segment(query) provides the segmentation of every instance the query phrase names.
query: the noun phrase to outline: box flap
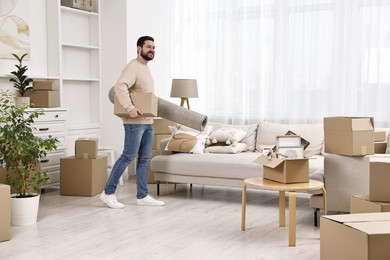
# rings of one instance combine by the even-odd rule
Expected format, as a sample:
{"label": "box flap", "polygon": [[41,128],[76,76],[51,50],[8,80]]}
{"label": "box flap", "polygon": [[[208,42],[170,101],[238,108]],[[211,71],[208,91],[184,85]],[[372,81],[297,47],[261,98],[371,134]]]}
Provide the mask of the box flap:
{"label": "box flap", "polygon": [[373,163],[377,162],[386,163],[390,163],[390,153],[389,155],[383,154],[384,155],[376,156],[372,156],[369,158],[370,162],[374,162]]}
{"label": "box flap", "polygon": [[281,164],[284,160],[282,159],[273,158],[269,159],[267,156],[263,155],[262,155],[258,157],[254,162],[262,165],[265,166],[272,168],[274,168]]}
{"label": "box flap", "polygon": [[352,130],[355,131],[363,131],[374,130],[374,127],[372,118],[353,118],[351,124],[352,122]]}
{"label": "box flap", "polygon": [[386,221],[369,221],[359,222],[345,223],[345,225],[364,232],[370,235],[379,234],[389,234],[390,232],[390,220]]}
{"label": "box flap", "polygon": [[324,218],[330,219],[336,221],[340,223],[364,222],[379,221],[390,221],[390,212],[382,212],[378,213],[369,213],[349,214],[333,215],[329,215],[321,216]]}

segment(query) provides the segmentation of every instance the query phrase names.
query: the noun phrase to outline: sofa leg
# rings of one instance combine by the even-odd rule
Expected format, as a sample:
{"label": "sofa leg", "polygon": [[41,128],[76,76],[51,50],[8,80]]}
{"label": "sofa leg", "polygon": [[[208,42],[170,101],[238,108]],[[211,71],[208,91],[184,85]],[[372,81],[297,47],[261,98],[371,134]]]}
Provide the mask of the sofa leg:
{"label": "sofa leg", "polygon": [[191,182],[190,184],[190,192],[192,192],[192,186],[193,186]]}
{"label": "sofa leg", "polygon": [[318,208],[314,208],[314,226],[316,226],[317,228],[318,224],[318,213],[320,209]]}
{"label": "sofa leg", "polygon": [[160,182],[158,181],[156,182],[157,188],[157,196],[161,195],[160,194]]}

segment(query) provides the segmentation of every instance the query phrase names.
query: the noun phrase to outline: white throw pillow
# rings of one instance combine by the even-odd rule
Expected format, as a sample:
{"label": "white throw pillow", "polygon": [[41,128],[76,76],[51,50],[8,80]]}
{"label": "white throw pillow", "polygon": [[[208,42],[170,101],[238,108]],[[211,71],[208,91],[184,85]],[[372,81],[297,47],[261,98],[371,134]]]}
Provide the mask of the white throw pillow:
{"label": "white throw pillow", "polygon": [[258,126],[257,124],[247,125],[239,125],[229,124],[215,123],[211,122],[207,124],[214,127],[213,128],[213,132],[217,130],[222,128],[227,129],[237,129],[245,131],[246,133],[245,137],[240,141],[238,142],[243,143],[245,143],[247,146],[246,150],[249,151],[255,151],[256,143],[256,137],[257,131],[256,131]]}

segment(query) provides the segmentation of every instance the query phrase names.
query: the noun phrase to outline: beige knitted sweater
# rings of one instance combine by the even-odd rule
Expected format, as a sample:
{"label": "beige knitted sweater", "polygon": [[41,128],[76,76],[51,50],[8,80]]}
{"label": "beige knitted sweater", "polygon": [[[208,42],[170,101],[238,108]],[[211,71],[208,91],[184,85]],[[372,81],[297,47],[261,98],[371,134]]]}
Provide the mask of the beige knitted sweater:
{"label": "beige knitted sweater", "polygon": [[[131,101],[129,94],[133,92],[154,93],[154,82],[149,68],[147,65],[140,62],[136,59],[129,62],[123,70],[115,86],[115,92],[119,102],[128,112],[132,110],[135,107]],[[152,124],[154,119],[140,116],[136,118],[122,117],[122,119],[124,124]]]}

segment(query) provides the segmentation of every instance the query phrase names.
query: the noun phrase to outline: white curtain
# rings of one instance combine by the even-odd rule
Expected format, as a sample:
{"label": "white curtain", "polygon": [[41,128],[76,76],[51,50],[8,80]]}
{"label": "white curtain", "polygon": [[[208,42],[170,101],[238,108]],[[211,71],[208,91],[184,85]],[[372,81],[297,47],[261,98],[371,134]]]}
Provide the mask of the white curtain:
{"label": "white curtain", "polygon": [[201,0],[174,0],[173,25],[171,38],[172,54],[172,78],[197,78],[200,97],[194,108],[207,114],[211,121],[215,121],[238,124],[243,123],[252,123],[264,120],[287,123],[315,123],[322,122],[324,116],[374,116],[376,126],[390,126],[390,109],[386,106],[390,100],[390,0]]}

